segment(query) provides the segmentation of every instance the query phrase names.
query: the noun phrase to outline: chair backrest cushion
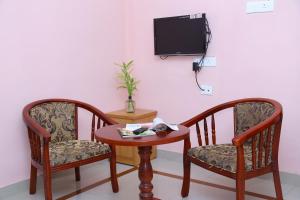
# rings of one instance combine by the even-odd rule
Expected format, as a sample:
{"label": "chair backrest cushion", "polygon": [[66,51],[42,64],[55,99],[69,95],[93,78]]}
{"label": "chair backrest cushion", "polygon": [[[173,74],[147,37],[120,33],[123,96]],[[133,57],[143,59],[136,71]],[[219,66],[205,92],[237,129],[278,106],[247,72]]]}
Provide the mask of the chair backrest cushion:
{"label": "chair backrest cushion", "polygon": [[47,103],[43,103],[35,106],[30,110],[30,116],[51,134],[51,142],[58,142],[72,140],[76,139],[75,118],[75,104],[71,103],[63,102],[51,102]]}
{"label": "chair backrest cushion", "polygon": [[269,103],[263,102],[248,102],[244,103],[240,103],[238,104],[234,107],[235,129],[235,134],[239,134],[242,133],[252,127],[267,119],[269,117],[274,113],[275,109],[273,105]]}

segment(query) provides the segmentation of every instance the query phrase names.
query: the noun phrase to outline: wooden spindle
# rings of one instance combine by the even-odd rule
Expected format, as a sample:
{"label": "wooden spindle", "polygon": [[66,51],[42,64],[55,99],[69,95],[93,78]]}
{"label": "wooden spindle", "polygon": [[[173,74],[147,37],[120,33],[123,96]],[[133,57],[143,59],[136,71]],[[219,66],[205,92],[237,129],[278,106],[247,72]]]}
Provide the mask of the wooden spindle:
{"label": "wooden spindle", "polygon": [[31,151],[31,155],[32,159],[40,163],[41,163],[41,144],[40,137],[36,134],[30,129],[28,127],[28,132],[30,143]]}
{"label": "wooden spindle", "polygon": [[31,152],[31,156],[34,160],[34,149],[33,138],[33,134],[31,130],[31,128],[30,130],[28,126],[27,130],[28,128],[28,135],[30,144]]}
{"label": "wooden spindle", "polygon": [[37,136],[38,135],[33,132],[33,136],[34,146],[34,160],[37,161],[38,159],[38,155],[37,157],[38,153],[38,147],[37,149],[38,141],[39,137]]}
{"label": "wooden spindle", "polygon": [[99,116],[98,119],[97,124],[97,128],[98,130],[101,126],[101,120]]}
{"label": "wooden spindle", "polygon": [[204,125],[205,137],[205,141],[206,145],[209,145],[208,131],[207,122],[206,118],[204,118]]}
{"label": "wooden spindle", "polygon": [[257,164],[256,159],[256,137],[253,137],[252,140],[252,169],[255,170],[256,168],[256,162]]}
{"label": "wooden spindle", "polygon": [[[97,125],[97,129],[101,128],[101,120],[99,116],[98,118]],[[103,142],[98,141],[95,142],[103,144],[101,143]],[[103,125],[104,127],[104,124]]]}
{"label": "wooden spindle", "polygon": [[197,122],[196,125],[196,129],[198,141],[199,146],[202,146],[202,142],[201,133],[199,125],[199,122]]}
{"label": "wooden spindle", "polygon": [[40,136],[37,135],[37,160],[40,164],[42,162],[41,149],[41,141]]}
{"label": "wooden spindle", "polygon": [[94,136],[95,132],[95,114],[93,114],[92,120],[92,124],[91,127],[92,125],[91,130],[91,141],[94,141],[95,135]]}
{"label": "wooden spindle", "polygon": [[259,168],[262,167],[262,156],[263,152],[264,136],[264,131],[262,131],[259,135],[259,141],[258,156],[258,166]]}
{"label": "wooden spindle", "polygon": [[215,125],[215,121],[214,114],[212,114],[211,121],[212,135],[212,141],[215,146],[216,143],[216,136]]}
{"label": "wooden spindle", "polygon": [[266,147],[265,154],[265,166],[269,165],[268,164],[269,158],[270,152],[271,154],[270,150],[271,144],[271,140],[272,126],[268,128],[267,135]]}
{"label": "wooden spindle", "polygon": [[33,133],[33,159],[36,160],[37,160],[37,150],[36,146],[37,144],[36,139],[36,135],[37,134]]}

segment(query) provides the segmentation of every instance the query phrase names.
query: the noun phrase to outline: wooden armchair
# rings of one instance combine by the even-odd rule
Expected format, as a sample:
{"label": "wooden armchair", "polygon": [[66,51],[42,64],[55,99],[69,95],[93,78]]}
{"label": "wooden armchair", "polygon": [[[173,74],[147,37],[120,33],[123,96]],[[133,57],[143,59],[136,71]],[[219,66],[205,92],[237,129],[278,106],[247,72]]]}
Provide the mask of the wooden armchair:
{"label": "wooden armchair", "polygon": [[[190,148],[190,144],[185,146],[184,153],[184,177],[181,194],[184,197],[188,196],[189,191],[191,162],[205,169],[236,180],[236,200],[244,200],[245,186],[245,180],[271,172],[273,173],[274,182],[277,199],[281,200],[283,199],[280,180],[278,162],[278,153],[282,119],[283,115],[281,105],[277,102],[271,99],[255,98],[248,99],[242,99],[225,103],[214,107],[182,123],[182,125],[189,127],[195,127],[199,146]],[[217,128],[216,118],[221,116],[223,111],[231,108],[233,110],[234,126],[234,136],[231,144],[216,144],[217,133],[216,126]],[[211,141],[209,135],[209,124],[211,127]],[[201,126],[205,130],[201,133]],[[208,119],[212,120],[208,123]]]}
{"label": "wooden armchair", "polygon": [[[29,191],[31,195],[36,192],[37,168],[43,169],[44,179],[44,191],[46,200],[52,200],[51,179],[51,173],[67,169],[75,168],[75,175],[76,181],[80,181],[80,173],[79,166],[105,159],[110,159],[110,168],[112,189],[114,193],[119,191],[116,173],[116,162],[115,147],[99,143],[94,141],[94,131],[104,125],[116,124],[114,121],[105,116],[105,114],[96,108],[88,104],[74,100],[62,99],[44,99],[28,104],[23,110],[23,119],[27,126],[29,139],[31,150],[31,162],[30,185]],[[91,140],[78,140],[78,109],[82,109],[90,113],[92,117],[91,128]]]}

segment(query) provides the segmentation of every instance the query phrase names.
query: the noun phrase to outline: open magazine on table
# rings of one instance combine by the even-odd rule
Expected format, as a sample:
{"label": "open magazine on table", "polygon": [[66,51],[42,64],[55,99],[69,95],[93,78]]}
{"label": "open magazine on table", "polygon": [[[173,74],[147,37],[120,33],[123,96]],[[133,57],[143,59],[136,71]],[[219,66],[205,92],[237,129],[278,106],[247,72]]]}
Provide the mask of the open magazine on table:
{"label": "open magazine on table", "polygon": [[178,130],[178,126],[175,124],[170,124],[165,122],[160,118],[155,118],[152,123],[131,124],[126,124],[126,127],[124,128],[119,129],[120,134],[123,138],[138,137],[149,136],[157,134],[155,133],[157,132],[169,130]]}

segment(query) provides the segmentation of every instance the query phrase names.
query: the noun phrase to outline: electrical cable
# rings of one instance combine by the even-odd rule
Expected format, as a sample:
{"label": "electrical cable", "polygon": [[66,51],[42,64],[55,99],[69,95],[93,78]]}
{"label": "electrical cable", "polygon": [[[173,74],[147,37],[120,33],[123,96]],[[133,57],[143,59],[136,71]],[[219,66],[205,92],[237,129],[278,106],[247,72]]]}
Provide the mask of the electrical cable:
{"label": "electrical cable", "polygon": [[205,19],[206,33],[208,37],[207,38],[205,52],[205,54],[208,48],[208,46],[212,38],[212,35],[208,20],[207,19],[206,17]]}
{"label": "electrical cable", "polygon": [[210,42],[212,38],[212,34],[209,26],[209,23],[206,17],[205,19],[206,36],[206,40],[204,52],[201,57],[198,63],[197,62],[198,67],[195,71],[195,78],[197,85],[198,86],[200,90],[204,91],[204,90],[199,84],[198,80],[197,75],[201,70],[204,64],[204,60],[206,56],[207,50]]}
{"label": "electrical cable", "polygon": [[198,87],[201,91],[204,91],[203,87],[202,89],[198,82],[197,75],[197,71],[195,71],[195,77],[196,83]]}

